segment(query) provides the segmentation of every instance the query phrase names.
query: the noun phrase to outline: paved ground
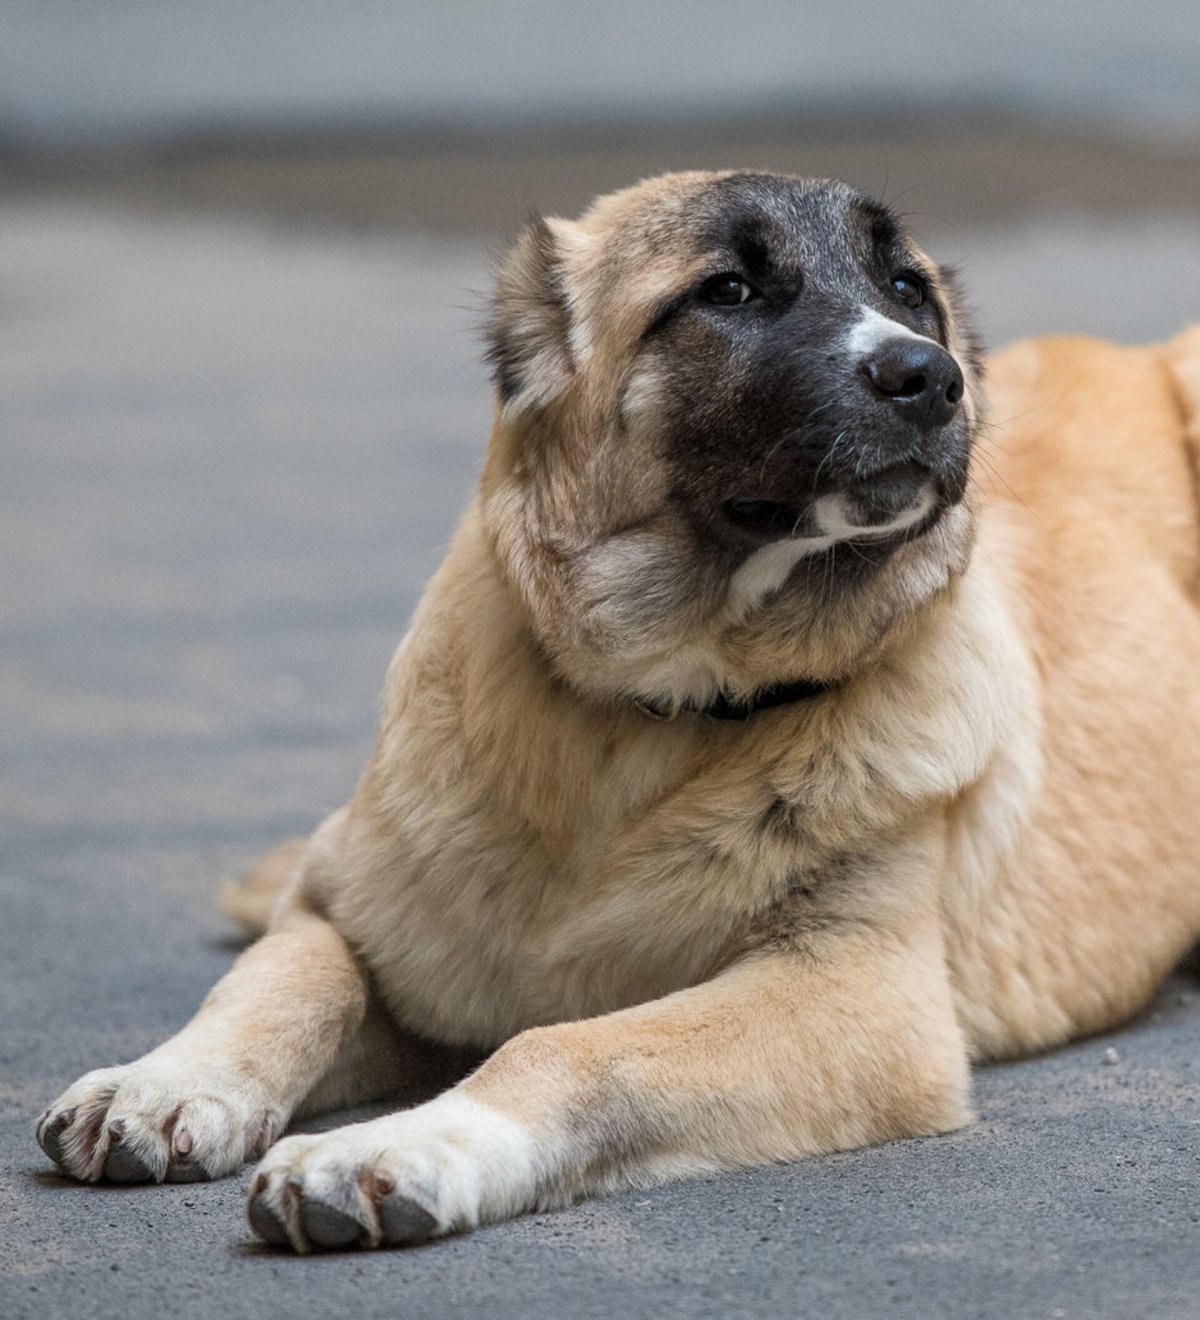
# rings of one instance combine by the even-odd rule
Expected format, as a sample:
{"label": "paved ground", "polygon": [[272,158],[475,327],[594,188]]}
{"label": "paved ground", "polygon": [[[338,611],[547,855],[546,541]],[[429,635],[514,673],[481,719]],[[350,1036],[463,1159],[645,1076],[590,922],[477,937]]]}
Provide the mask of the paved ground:
{"label": "paved ground", "polygon": [[[217,879],[344,800],[369,743],[383,668],[477,469],[489,409],[473,331],[488,265],[476,238],[425,239],[212,211],[200,218],[96,194],[11,200],[0,207],[0,398],[0,765],[0,1314],[7,1320],[54,1316],[565,1316],[1195,1316],[1200,1282],[1200,1001],[1194,972],[1181,975],[1144,1019],[1123,1034],[978,1076],[979,1125],[960,1134],[614,1198],[404,1253],[297,1260],[258,1250],[241,1222],[239,1183],[148,1189],[80,1189],[52,1175],[31,1137],[34,1115],[80,1071],[137,1055],[180,1024],[233,955],[212,897]],[[1057,206],[1001,215],[1003,226],[941,227],[939,249],[963,260],[992,338],[1053,327],[1148,339],[1200,314],[1200,222],[1180,210],[1095,215]]]}

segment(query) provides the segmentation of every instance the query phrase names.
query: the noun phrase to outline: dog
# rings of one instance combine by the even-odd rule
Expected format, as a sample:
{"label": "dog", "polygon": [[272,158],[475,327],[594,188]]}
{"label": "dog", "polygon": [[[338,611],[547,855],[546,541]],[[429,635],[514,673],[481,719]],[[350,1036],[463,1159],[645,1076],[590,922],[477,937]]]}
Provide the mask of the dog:
{"label": "dog", "polygon": [[[841,183],[753,173],[680,173],[600,198],[578,221],[535,220],[500,268],[487,336],[498,405],[480,485],[390,667],[379,740],[349,805],[264,861],[231,902],[267,926],[180,1033],[136,1062],[87,1073],[41,1116],[37,1139],[60,1170],[81,1181],[153,1182],[222,1177],[257,1158],[246,1209],[257,1237],[294,1251],[410,1243],[634,1185],[943,1132],[969,1122],[971,1064],[1046,1049],[1128,1019],[1200,934],[1200,514],[1200,326],[1161,347],[1126,349],[1073,337],[1023,343],[990,360],[986,413],[981,358],[951,272],[936,266],[888,209]],[[404,1075],[398,1031],[492,1052],[477,1070],[427,1104],[328,1132],[279,1137],[299,1110],[387,1097]]]}

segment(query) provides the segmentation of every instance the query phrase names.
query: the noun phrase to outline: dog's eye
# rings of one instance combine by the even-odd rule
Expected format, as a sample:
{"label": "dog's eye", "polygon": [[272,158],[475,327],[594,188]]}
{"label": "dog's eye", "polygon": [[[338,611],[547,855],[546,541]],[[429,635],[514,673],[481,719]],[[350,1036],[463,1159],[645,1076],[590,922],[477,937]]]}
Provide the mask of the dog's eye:
{"label": "dog's eye", "polygon": [[743,304],[758,296],[758,291],[738,275],[733,273],[721,273],[705,281],[700,290],[700,296],[704,301],[721,306],[734,306]]}
{"label": "dog's eye", "polygon": [[920,278],[910,273],[894,276],[890,284],[902,304],[911,309],[916,309],[922,306],[926,300],[927,293],[925,284]]}

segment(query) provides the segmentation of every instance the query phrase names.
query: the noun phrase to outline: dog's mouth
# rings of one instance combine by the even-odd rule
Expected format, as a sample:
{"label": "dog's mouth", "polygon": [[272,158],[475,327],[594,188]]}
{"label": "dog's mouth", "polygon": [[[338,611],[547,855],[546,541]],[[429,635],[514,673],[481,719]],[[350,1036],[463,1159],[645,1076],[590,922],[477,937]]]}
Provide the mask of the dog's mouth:
{"label": "dog's mouth", "polygon": [[931,525],[930,516],[936,512],[939,501],[929,469],[912,462],[889,467],[861,480],[842,484],[837,490],[795,502],[743,497],[729,498],[722,507],[725,520],[743,533],[763,542],[780,539],[824,539],[831,540],[878,539],[905,532],[921,524]]}
{"label": "dog's mouth", "polygon": [[909,518],[918,509],[923,517],[937,502],[929,469],[911,461],[881,471],[863,480],[848,485],[840,491],[848,522],[866,532],[887,528],[899,519]]}
{"label": "dog's mouth", "polygon": [[772,539],[787,538],[803,534],[800,529],[805,520],[806,506],[761,499],[736,498],[726,501],[723,510],[726,519],[736,527],[757,537]]}

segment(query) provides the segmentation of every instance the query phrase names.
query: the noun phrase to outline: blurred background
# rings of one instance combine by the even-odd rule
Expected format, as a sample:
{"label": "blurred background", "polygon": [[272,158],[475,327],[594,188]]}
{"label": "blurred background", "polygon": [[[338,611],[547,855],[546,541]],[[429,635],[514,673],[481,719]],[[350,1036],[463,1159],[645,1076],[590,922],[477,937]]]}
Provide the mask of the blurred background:
{"label": "blurred background", "polygon": [[[477,474],[491,412],[478,332],[492,258],[532,210],[574,214],[596,193],[672,167],[756,167],[844,177],[897,207],[936,257],[959,264],[988,340],[1068,330],[1136,341],[1165,337],[1200,314],[1200,13],[1194,0],[914,0],[698,0],[694,3],[404,0],[0,0],[0,765],[0,1021],[0,1172],[0,1208],[13,1256],[37,1284],[11,1284],[4,1315],[81,1313],[77,1277],[126,1257],[143,1293],[87,1293],[87,1314],[157,1314],[166,1261],[179,1305],[181,1270],[231,1317],[266,1285],[252,1258],[234,1260],[238,1187],[211,1188],[202,1220],[168,1197],[143,1224],[135,1198],[110,1197],[100,1217],[71,1190],[32,1180],[31,1116],[80,1071],[141,1053],[179,1025],[230,960],[212,898],[216,880],[345,801],[370,744],[383,669]],[[1158,1314],[1143,1299],[1171,1286],[1194,1315],[1195,1233],[1154,1236],[1162,1205],[1195,1207],[1190,1173],[1170,1192],[1144,1181],[1098,1203],[1086,1130],[1117,1122],[1105,1096],[1068,1111],[1035,1065],[981,1082],[984,1113],[1004,1113],[996,1202],[940,1200],[940,1164],[922,1173],[920,1146],[900,1148],[895,1212],[861,1224],[880,1152],[834,1164],[819,1200],[804,1199],[812,1169],[770,1184],[828,1226],[813,1277],[849,1298],[842,1312],[825,1295],[813,1314],[873,1314],[860,1293],[902,1279],[917,1314],[933,1290],[958,1299],[945,1314],[979,1314],[978,1297],[1008,1295],[1020,1314],[1049,1314],[1059,1283],[1093,1301],[1077,1314]],[[735,1313],[719,1300],[744,1251],[719,1231],[699,1253],[666,1248],[653,1267],[695,1315]],[[623,1213],[592,1207],[567,1220],[609,1296],[625,1296]],[[1143,1090],[1124,1135],[1167,1143],[1142,1169],[1176,1167],[1184,1129]],[[791,1288],[808,1257],[755,1231],[746,1241]],[[525,1314],[526,1275],[502,1264],[478,1280]],[[434,1301],[412,1313],[438,1314],[439,1268],[407,1265]],[[317,1289],[291,1302],[293,1315],[343,1310]],[[985,1220],[1004,1250],[973,1250],[968,1224]],[[1065,1176],[1080,1194],[1046,1226]],[[723,1185],[754,1197],[766,1174]],[[1027,1107],[1051,1122],[1043,1151]],[[934,1245],[905,1255],[904,1232]]]}
{"label": "blurred background", "polygon": [[[1188,0],[975,3],[812,0],[568,3],[447,0],[422,5],[390,0],[195,0],[172,6],[149,0],[5,0],[0,48],[0,147],[9,191],[36,192],[178,216],[266,216],[294,228],[319,225],[458,241],[464,251],[511,233],[532,208],[575,213],[595,194],[669,167],[738,165],[841,175],[908,211],[929,242],[970,266],[985,321],[998,336],[1050,326],[1149,336],[1171,329],[1189,311],[1195,271],[1182,260],[1194,240],[1200,194],[1200,14]],[[1097,256],[1111,272],[1106,301],[1090,276]],[[1022,285],[1021,314],[1010,319],[1006,290]]]}

